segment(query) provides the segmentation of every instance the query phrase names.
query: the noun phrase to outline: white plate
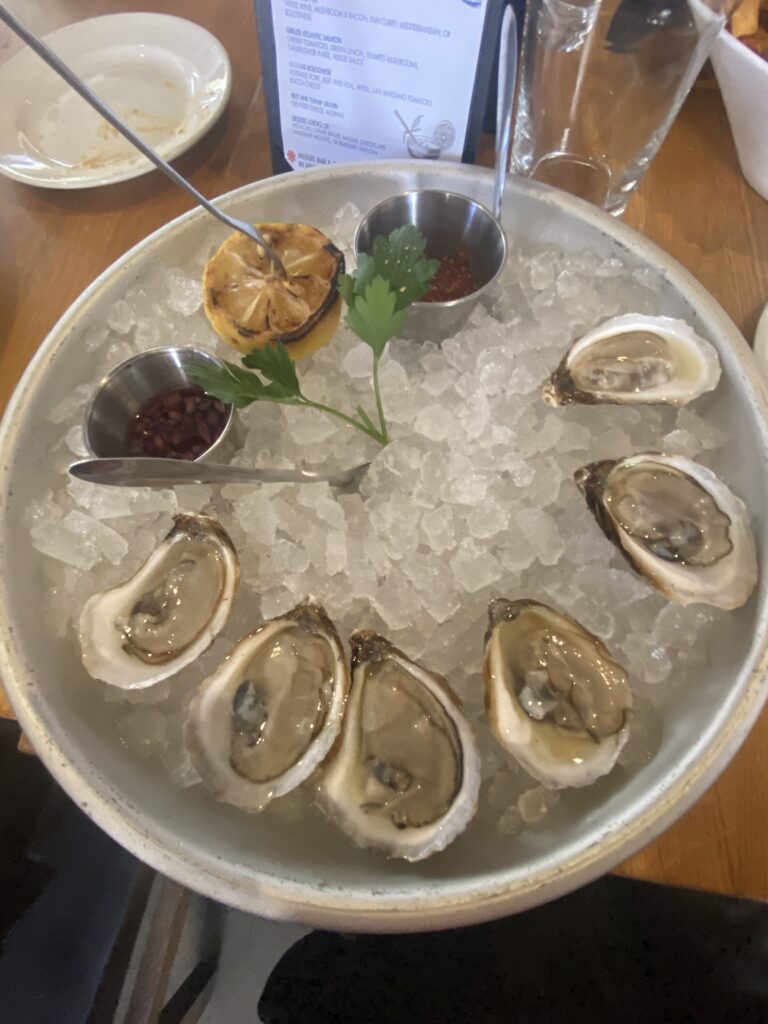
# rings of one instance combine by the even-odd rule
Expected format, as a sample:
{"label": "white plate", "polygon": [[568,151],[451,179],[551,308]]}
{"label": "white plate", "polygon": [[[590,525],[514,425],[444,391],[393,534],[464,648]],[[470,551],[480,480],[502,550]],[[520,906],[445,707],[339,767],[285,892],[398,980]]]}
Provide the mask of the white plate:
{"label": "white plate", "polygon": [[[74,23],[47,35],[44,40],[120,116],[166,160],[187,151],[216,121],[228,101],[231,85],[231,66],[226,52],[216,38],[198,25],[176,17],[149,13],[120,13]],[[32,51],[26,48],[0,67],[0,173],[29,184],[56,189],[88,188],[126,180],[153,170],[153,165],[124,139]]]}

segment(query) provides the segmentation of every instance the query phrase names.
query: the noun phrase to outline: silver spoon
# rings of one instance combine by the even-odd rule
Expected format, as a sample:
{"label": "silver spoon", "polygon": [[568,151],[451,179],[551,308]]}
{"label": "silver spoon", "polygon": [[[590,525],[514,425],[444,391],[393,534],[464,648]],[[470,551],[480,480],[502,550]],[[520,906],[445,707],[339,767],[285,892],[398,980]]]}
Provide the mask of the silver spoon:
{"label": "silver spoon", "polygon": [[288,276],[279,256],[266,242],[262,235],[253,225],[224,213],[199,192],[137,135],[38,37],[0,2],[0,21],[4,22],[21,38],[92,107],[160,170],[187,193],[209,213],[228,226],[243,233],[261,246],[278,274],[282,277]]}
{"label": "silver spoon", "polygon": [[509,160],[509,152],[511,133],[511,123],[517,73],[518,51],[517,26],[514,9],[507,5],[502,23],[500,43],[497,100],[496,160],[493,208],[494,217],[500,221]]}
{"label": "silver spoon", "polygon": [[240,483],[266,482],[313,483],[327,482],[333,486],[355,489],[370,465],[367,462],[347,470],[329,474],[297,469],[249,468],[210,463],[146,457],[95,458],[74,463],[69,466],[70,475],[94,483],[116,486],[161,488],[187,484]]}

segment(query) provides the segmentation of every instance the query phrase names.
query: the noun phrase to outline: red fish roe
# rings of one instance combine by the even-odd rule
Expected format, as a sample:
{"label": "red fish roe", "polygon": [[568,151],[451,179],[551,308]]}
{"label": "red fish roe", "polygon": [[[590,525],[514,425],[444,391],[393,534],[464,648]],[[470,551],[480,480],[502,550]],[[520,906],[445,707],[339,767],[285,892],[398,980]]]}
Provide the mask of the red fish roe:
{"label": "red fish roe", "polygon": [[131,422],[126,437],[127,455],[132,456],[147,456],[194,460],[210,447],[220,436],[226,424],[230,407],[196,387],[168,391],[157,396],[145,403]]}
{"label": "red fish roe", "polygon": [[446,302],[466,297],[476,291],[477,287],[470,269],[469,253],[465,247],[461,247],[453,256],[443,258],[430,284],[429,289],[420,301],[427,302]]}

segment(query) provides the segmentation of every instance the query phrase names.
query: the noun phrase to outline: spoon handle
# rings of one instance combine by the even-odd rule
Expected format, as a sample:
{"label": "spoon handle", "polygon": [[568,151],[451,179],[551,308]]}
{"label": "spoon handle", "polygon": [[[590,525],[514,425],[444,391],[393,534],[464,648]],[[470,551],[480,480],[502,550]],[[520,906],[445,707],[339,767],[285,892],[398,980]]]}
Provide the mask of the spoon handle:
{"label": "spoon handle", "polygon": [[199,192],[168,163],[164,160],[97,96],[47,44],[37,36],[2,3],[0,3],[0,20],[6,24],[89,104],[108,122],[162,172],[187,193],[209,213],[228,226],[249,236],[261,246],[281,276],[286,276],[285,270],[278,256],[254,226],[226,214],[221,211]]}
{"label": "spoon handle", "polygon": [[327,474],[297,469],[248,468],[208,463],[146,457],[128,458],[111,458],[95,458],[74,463],[68,467],[70,475],[90,482],[116,486],[141,487],[169,487],[186,484],[203,484],[237,482],[270,482],[313,483],[322,482],[347,484],[360,467],[350,471]]}
{"label": "spoon handle", "polygon": [[516,17],[512,6],[507,5],[502,23],[500,42],[497,105],[496,148],[496,168],[493,213],[497,220],[501,219],[503,200],[509,157],[512,113],[517,73],[518,46]]}

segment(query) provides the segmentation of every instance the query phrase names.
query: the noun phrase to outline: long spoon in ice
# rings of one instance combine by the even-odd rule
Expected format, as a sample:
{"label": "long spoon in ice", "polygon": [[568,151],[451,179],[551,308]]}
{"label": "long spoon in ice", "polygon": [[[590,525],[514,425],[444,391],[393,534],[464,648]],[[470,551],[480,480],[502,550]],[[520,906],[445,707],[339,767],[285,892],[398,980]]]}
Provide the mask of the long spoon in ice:
{"label": "long spoon in ice", "polygon": [[503,18],[500,41],[497,106],[496,149],[496,159],[493,212],[497,220],[501,220],[504,190],[506,182],[511,132],[511,121],[517,71],[518,47],[516,18],[512,6],[507,6]]}
{"label": "long spoon in ice", "polygon": [[224,213],[198,191],[169,164],[164,160],[148,145],[119,117],[37,36],[0,2],[0,21],[4,22],[88,103],[108,122],[173,182],[187,192],[196,202],[217,219],[232,228],[243,233],[261,246],[277,273],[282,277],[288,276],[279,256],[266,242],[262,235],[253,225]]}
{"label": "long spoon in ice", "polygon": [[111,458],[94,458],[74,463],[69,466],[70,475],[94,483],[116,486],[141,487],[168,487],[186,484],[241,483],[265,482],[316,483],[326,482],[334,486],[354,490],[370,464],[365,463],[348,470],[326,473],[297,469],[252,468],[210,463],[147,457],[115,457]]}

